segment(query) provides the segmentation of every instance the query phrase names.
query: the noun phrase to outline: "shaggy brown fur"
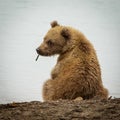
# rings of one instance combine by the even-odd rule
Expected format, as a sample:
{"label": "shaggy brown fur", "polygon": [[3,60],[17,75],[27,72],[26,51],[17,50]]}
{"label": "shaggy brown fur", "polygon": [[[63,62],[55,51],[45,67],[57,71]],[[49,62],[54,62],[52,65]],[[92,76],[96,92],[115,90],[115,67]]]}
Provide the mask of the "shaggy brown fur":
{"label": "shaggy brown fur", "polygon": [[43,96],[44,100],[48,100],[67,99],[74,99],[78,97],[82,97],[84,99],[88,99],[96,97],[103,98],[107,99],[108,95],[108,91],[104,88],[102,83],[101,76],[100,66],[97,58],[96,53],[92,45],[81,32],[70,27],[60,25],[55,21],[51,23],[51,27],[52,27],[47,33],[44,38],[44,40],[42,44],[37,48],[37,53],[44,56],[50,56],[55,54],[59,54],[58,58],[57,63],[51,73],[51,79],[47,80],[44,85],[43,88]]}

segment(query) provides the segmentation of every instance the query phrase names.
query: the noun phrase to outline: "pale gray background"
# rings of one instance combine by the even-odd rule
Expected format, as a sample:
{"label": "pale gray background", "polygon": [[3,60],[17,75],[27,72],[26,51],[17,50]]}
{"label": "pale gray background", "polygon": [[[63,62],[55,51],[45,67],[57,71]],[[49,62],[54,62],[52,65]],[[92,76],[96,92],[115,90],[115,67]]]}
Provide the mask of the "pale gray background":
{"label": "pale gray background", "polygon": [[49,78],[50,72],[56,61],[57,56],[51,57],[40,57],[36,63],[35,59],[37,55],[35,50],[39,45],[42,41],[43,37],[50,27],[49,23],[53,20],[58,20],[59,23],[63,25],[68,25],[76,28],[82,31],[93,44],[97,52],[99,60],[101,65],[103,82],[105,86],[109,89],[110,94],[114,97],[120,97],[120,53],[120,44],[119,40],[120,32],[120,0],[0,0],[0,103],[6,103],[16,101],[23,101],[42,100],[41,92],[42,88],[43,82]]}

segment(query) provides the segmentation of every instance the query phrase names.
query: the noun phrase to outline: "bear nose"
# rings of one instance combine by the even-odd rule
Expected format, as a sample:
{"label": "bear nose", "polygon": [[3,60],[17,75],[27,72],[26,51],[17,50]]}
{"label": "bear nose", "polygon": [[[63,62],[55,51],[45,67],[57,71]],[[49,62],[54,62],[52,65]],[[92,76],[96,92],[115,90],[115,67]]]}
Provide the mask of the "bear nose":
{"label": "bear nose", "polygon": [[36,51],[39,55],[39,48],[37,48]]}

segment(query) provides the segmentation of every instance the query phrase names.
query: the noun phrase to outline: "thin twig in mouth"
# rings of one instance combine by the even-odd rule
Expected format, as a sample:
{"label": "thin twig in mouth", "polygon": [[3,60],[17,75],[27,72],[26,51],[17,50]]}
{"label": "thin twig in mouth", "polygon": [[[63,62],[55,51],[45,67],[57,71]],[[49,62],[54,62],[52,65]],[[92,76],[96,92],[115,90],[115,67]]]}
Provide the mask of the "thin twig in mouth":
{"label": "thin twig in mouth", "polygon": [[38,54],[36,60],[37,61],[39,57],[39,56]]}

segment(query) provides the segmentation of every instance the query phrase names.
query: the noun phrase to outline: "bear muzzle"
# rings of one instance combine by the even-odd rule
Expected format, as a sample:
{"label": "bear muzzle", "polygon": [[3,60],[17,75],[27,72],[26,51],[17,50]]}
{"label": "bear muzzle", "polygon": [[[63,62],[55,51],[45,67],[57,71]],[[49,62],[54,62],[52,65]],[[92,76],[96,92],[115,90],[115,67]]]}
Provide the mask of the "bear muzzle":
{"label": "bear muzzle", "polygon": [[49,53],[48,53],[44,51],[39,47],[36,49],[37,54],[40,55],[45,56],[49,56]]}

